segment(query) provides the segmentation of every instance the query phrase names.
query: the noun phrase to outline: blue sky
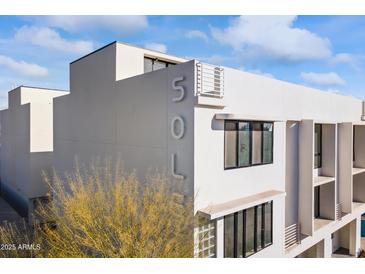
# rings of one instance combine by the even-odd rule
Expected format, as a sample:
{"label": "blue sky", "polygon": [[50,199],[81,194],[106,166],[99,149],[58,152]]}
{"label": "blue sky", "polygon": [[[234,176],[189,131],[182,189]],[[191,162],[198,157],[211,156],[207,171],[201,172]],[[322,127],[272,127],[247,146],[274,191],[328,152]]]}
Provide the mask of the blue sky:
{"label": "blue sky", "polygon": [[210,63],[232,67],[328,91],[365,98],[365,16],[0,16],[0,108],[7,107],[7,92],[13,87],[21,84],[25,85],[64,89],[69,89],[69,63],[87,53],[115,40],[122,41],[184,57],[194,58]]}

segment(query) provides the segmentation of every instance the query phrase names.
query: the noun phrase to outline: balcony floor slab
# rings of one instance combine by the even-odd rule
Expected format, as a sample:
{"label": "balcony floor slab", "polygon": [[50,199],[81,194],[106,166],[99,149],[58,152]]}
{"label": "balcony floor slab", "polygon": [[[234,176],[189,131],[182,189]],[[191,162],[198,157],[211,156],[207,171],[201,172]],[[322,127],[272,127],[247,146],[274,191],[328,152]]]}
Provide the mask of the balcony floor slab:
{"label": "balcony floor slab", "polygon": [[322,176],[315,176],[313,179],[313,183],[314,187],[328,183],[336,181],[334,177]]}
{"label": "balcony floor slab", "polygon": [[316,231],[330,224],[330,223],[334,222],[334,220],[324,219],[319,218],[315,218],[314,221],[314,230]]}
{"label": "balcony floor slab", "polygon": [[365,172],[365,168],[363,168],[353,167],[352,171],[352,175],[355,175]]}

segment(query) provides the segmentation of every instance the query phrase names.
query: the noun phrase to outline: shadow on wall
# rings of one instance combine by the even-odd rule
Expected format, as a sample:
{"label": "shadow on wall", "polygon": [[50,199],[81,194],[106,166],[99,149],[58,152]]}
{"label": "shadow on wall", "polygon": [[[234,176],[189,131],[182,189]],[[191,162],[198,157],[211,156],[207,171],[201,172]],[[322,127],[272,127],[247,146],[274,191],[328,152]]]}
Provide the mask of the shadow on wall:
{"label": "shadow on wall", "polygon": [[28,201],[26,197],[22,195],[17,191],[13,188],[7,185],[2,182],[1,184],[0,193],[3,199],[14,209],[15,209],[20,216],[26,218],[28,215]]}
{"label": "shadow on wall", "polygon": [[211,123],[211,128],[212,130],[216,130],[223,131],[224,129],[224,120],[218,120],[214,118],[212,118]]}
{"label": "shadow on wall", "polygon": [[12,175],[11,173],[7,174],[10,179],[6,178],[8,176],[4,176],[1,178],[0,189],[0,194],[4,200],[8,202],[17,212],[22,217],[27,218],[30,206],[31,199],[38,198],[46,195],[48,189],[40,171],[44,171],[49,175],[52,171],[52,162],[53,152],[33,152],[29,154],[29,167],[25,171],[23,165],[20,169],[15,168]]}

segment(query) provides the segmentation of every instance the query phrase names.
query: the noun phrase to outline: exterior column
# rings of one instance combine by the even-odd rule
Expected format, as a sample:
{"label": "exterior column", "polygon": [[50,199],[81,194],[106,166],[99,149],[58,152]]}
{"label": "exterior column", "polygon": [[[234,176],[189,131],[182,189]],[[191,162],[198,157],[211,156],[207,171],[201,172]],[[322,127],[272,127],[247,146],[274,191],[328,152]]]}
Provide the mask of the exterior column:
{"label": "exterior column", "polygon": [[223,218],[218,218],[216,222],[216,257],[219,258],[223,258],[224,256],[224,218],[222,217]]}
{"label": "exterior column", "polygon": [[325,240],[323,240],[319,242],[315,245],[314,252],[315,250],[315,256],[313,257],[318,258],[324,258],[325,250]]}
{"label": "exterior column", "polygon": [[332,254],[332,240],[331,235],[328,235],[328,236],[324,238],[324,256],[322,257],[327,258],[331,258]]}
{"label": "exterior column", "polygon": [[350,236],[349,243],[349,251],[350,255],[352,255],[356,257],[358,256],[361,249],[361,216],[359,216],[349,224],[349,238]]}

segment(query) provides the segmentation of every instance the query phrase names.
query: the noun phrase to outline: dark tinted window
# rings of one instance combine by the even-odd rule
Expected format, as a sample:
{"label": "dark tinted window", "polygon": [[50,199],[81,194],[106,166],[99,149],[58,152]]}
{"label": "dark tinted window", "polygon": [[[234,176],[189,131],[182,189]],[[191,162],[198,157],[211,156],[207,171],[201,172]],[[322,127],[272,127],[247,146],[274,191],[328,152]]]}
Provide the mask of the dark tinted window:
{"label": "dark tinted window", "polygon": [[272,201],[231,214],[224,217],[224,257],[247,257],[259,251],[272,244],[272,208],[273,202]]}
{"label": "dark tinted window", "polygon": [[234,257],[234,215],[232,214],[224,217],[224,256],[227,257]]}
{"label": "dark tinted window", "polygon": [[322,125],[320,124],[315,124],[314,147],[314,168],[320,168],[322,165]]}
{"label": "dark tinted window", "polygon": [[237,121],[225,120],[225,128],[224,165],[225,169],[244,167],[255,165],[268,164],[273,163],[273,122],[261,122]]}
{"label": "dark tinted window", "polygon": [[164,61],[147,57],[144,57],[144,72],[146,73],[148,72],[157,70],[165,68],[176,64],[173,63]]}

